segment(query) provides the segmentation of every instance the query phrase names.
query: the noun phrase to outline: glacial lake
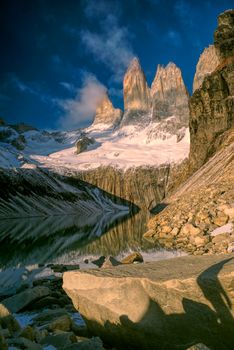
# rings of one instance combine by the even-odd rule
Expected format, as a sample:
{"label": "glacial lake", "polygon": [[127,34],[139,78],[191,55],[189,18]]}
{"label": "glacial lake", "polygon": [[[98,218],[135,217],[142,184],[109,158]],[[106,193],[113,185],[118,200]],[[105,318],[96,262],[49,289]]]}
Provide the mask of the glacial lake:
{"label": "glacial lake", "polygon": [[179,253],[162,250],[143,238],[143,233],[147,231],[146,223],[149,218],[149,214],[141,211],[136,214],[131,216],[125,212],[114,215],[110,212],[98,217],[94,215],[87,217],[83,217],[71,215],[58,216],[6,219],[0,220],[0,293],[30,278],[34,278],[36,274],[42,273],[41,267],[51,263],[66,264],[80,264],[81,268],[97,267],[92,264],[83,263],[86,258],[90,262],[98,257],[111,255],[119,259],[127,255],[133,251],[141,251],[145,261],[158,260],[178,256]]}

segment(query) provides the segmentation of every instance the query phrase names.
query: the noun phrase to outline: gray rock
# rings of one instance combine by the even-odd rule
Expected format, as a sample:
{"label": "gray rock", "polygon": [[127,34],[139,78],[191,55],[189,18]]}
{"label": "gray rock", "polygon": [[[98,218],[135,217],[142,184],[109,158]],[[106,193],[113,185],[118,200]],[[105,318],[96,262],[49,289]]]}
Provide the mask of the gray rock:
{"label": "gray rock", "polygon": [[8,298],[3,300],[2,303],[6,308],[12,312],[18,312],[37,300],[50,294],[50,289],[46,287],[43,287],[40,286],[29,289],[28,289],[20,293]]}
{"label": "gray rock", "polygon": [[69,345],[76,342],[76,338],[74,334],[70,332],[62,332],[59,334],[53,335],[49,335],[42,339],[41,344],[46,345],[52,345],[59,350],[65,350],[67,349]]}
{"label": "gray rock", "polygon": [[87,150],[89,146],[95,143],[95,140],[93,138],[89,138],[86,136],[84,136],[76,142],[76,153],[78,154],[83,152]]}

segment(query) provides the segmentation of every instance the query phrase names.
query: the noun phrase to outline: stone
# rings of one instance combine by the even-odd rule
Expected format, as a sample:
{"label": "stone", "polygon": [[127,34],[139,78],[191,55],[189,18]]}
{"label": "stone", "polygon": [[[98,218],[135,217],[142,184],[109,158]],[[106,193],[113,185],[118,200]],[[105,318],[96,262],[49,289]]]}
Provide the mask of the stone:
{"label": "stone", "polygon": [[141,253],[139,252],[133,252],[133,253],[122,259],[121,262],[123,264],[130,264],[137,263],[135,262],[143,263],[143,257]]}
{"label": "stone", "polygon": [[8,350],[8,346],[7,342],[5,338],[1,332],[0,330],[0,349],[3,350]]}
{"label": "stone", "polygon": [[18,312],[25,308],[32,303],[41,298],[49,295],[50,293],[50,289],[46,287],[39,286],[37,287],[31,288],[13,296],[3,300],[2,303],[4,306],[12,312]]}
{"label": "stone", "polygon": [[134,58],[131,62],[126,73],[124,77],[123,85],[124,103],[124,114],[121,122],[121,126],[136,124],[140,123],[142,126],[142,122],[147,125],[150,121],[149,116],[144,120],[145,116],[150,112],[151,105],[151,101],[150,90],[147,83],[145,75],[141,67],[138,59]]}
{"label": "stone", "polygon": [[221,212],[220,212],[216,215],[218,216],[213,219],[213,223],[218,226],[222,226],[226,224],[228,221],[229,217],[225,214]]}
{"label": "stone", "polygon": [[47,329],[52,332],[56,330],[66,331],[70,331],[71,329],[72,324],[72,320],[71,320],[70,316],[66,315],[62,315],[51,322],[46,326]]}
{"label": "stone", "polygon": [[186,349],[187,350],[212,350],[209,348],[205,345],[201,343],[197,343],[199,344],[196,344]]}
{"label": "stone", "polygon": [[31,305],[30,304],[30,309],[28,306],[28,309],[33,310],[40,310],[47,307],[48,308],[54,307],[56,305],[61,307],[64,306],[64,303],[60,301],[60,299],[51,296],[47,296],[47,297],[41,299],[37,301]]}
{"label": "stone", "polygon": [[31,341],[25,338],[21,337],[16,337],[18,338],[15,338],[8,340],[8,344],[11,345],[16,346],[28,350],[43,350],[43,347],[41,345]]}
{"label": "stone", "polygon": [[[231,349],[234,341],[233,324],[234,309],[230,307],[234,301],[234,297],[232,284],[234,279],[234,254],[219,255],[188,256],[137,265],[123,265],[113,269],[98,269],[69,272],[63,274],[63,288],[72,300],[74,305],[84,319],[90,332],[101,337],[105,344],[121,348],[154,349],[156,343],[158,348],[182,348],[187,344],[205,343],[208,347],[220,349],[224,348]],[[223,294],[227,302],[223,302]]]}
{"label": "stone", "polygon": [[121,121],[123,113],[121,109],[115,109],[113,105],[107,93],[106,93],[103,98],[102,100],[97,107],[93,123],[92,125],[95,126],[99,124],[103,124],[106,126],[112,127],[116,127]]}
{"label": "stone", "polygon": [[201,87],[205,77],[210,74],[217,68],[220,63],[220,60],[216,49],[213,45],[209,45],[209,47],[204,49],[204,50],[200,56],[196,68],[196,72],[194,77],[193,86],[193,92],[197,89]]}
{"label": "stone", "polygon": [[13,315],[9,314],[11,315],[5,316],[0,318],[0,325],[1,325],[3,329],[8,329],[10,333],[10,334],[14,334],[16,332],[20,331],[20,326],[18,322]]}
{"label": "stone", "polygon": [[80,268],[79,264],[70,265],[58,264],[52,264],[51,269],[55,272],[59,272],[63,273],[63,272],[72,270],[76,270]]}
{"label": "stone", "polygon": [[62,309],[57,309],[55,310],[46,310],[42,312],[38,315],[33,318],[33,323],[39,326],[43,325],[63,316],[68,316],[68,314],[66,310]]}
{"label": "stone", "polygon": [[198,235],[202,232],[201,231],[198,227],[196,227],[192,224],[190,223],[185,224],[183,227],[182,227],[180,232],[182,233],[180,234],[191,236],[189,235],[194,236]]}
{"label": "stone", "polygon": [[104,262],[102,266],[100,267],[103,268],[109,268],[115,266],[121,265],[121,262],[120,262],[113,257],[111,256],[107,257],[106,257]]}
{"label": "stone", "polygon": [[21,330],[21,331],[19,335],[19,336],[27,339],[31,341],[34,341],[35,339],[35,331],[32,327],[28,325],[29,326],[27,326]]}
{"label": "stone", "polygon": [[91,261],[93,264],[99,267],[100,267],[104,264],[106,257],[104,256],[99,257],[98,259]]}
{"label": "stone", "polygon": [[46,345],[52,345],[59,350],[66,350],[70,344],[77,342],[76,341],[76,336],[71,332],[62,332],[62,333],[54,335],[49,335],[44,338],[41,340],[41,344]]}
{"label": "stone", "polygon": [[95,140],[92,138],[86,137],[88,136],[83,135],[76,143],[76,154],[79,154],[87,150],[89,146],[95,143]]}
{"label": "stone", "polygon": [[189,112],[188,101],[189,95],[183,80],[181,71],[174,63],[170,62],[166,67],[158,65],[155,77],[152,83],[151,88],[151,94],[153,106],[153,115],[152,119],[158,121],[164,118],[174,116],[181,122],[180,127],[184,126],[188,126],[189,116]]}
{"label": "stone", "polygon": [[66,350],[104,350],[102,342],[100,338],[98,337],[93,337],[90,339],[83,339],[77,343],[75,343],[67,347]]}

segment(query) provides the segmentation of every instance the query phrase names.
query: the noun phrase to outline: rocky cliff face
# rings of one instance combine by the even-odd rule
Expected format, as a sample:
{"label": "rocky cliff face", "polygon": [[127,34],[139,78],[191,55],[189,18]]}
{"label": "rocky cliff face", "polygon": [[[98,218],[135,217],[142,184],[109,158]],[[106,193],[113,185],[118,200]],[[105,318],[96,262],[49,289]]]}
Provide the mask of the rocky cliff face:
{"label": "rocky cliff face", "polygon": [[218,53],[220,58],[223,59],[230,57],[234,55],[234,10],[227,10],[219,16],[218,21],[218,27],[215,32],[214,35],[214,42],[216,49],[217,47]]}
{"label": "rocky cliff face", "polygon": [[127,71],[124,77],[123,87],[124,93],[124,110],[125,110],[123,118],[121,125],[136,124],[142,121],[142,117],[146,115],[146,114],[150,112],[151,103],[150,90],[147,83],[146,78],[143,71],[137,58],[134,58],[131,62]]}
{"label": "rocky cliff face", "polygon": [[168,180],[170,176],[170,165],[166,165],[159,167],[143,167],[131,168],[125,171],[110,166],[108,167],[100,167],[94,170],[82,171],[73,174],[73,176],[93,185],[115,196],[112,201],[118,201],[118,197],[126,200],[134,204],[144,210],[151,210],[164,198],[166,193]]}
{"label": "rocky cliff face", "polygon": [[189,161],[190,173],[192,173],[201,167],[216,150],[215,145],[215,139],[233,126],[234,122],[234,59],[233,55],[234,31],[234,10],[229,10],[219,17],[219,24],[214,36],[215,38],[215,47],[221,60],[220,64],[213,73],[205,77],[201,87],[195,91],[190,100],[190,137],[191,143]]}
{"label": "rocky cliff face", "polygon": [[201,87],[202,84],[205,77],[206,76],[210,74],[216,69],[220,62],[220,59],[217,53],[217,51],[214,45],[210,45],[207,49],[206,47],[200,56],[200,57],[196,67],[196,72],[194,77],[193,86],[193,92],[197,89]]}
{"label": "rocky cliff face", "polygon": [[152,119],[157,121],[170,116],[176,116],[178,120],[180,120],[183,125],[188,125],[189,114],[188,103],[188,93],[182,78],[181,70],[173,63],[170,63],[165,67],[158,65],[157,71],[153,82],[151,88],[151,92],[153,107],[153,112]]}
{"label": "rocky cliff face", "polygon": [[119,109],[114,108],[114,107],[108,95],[106,94],[105,94],[101,102],[98,106],[96,110],[96,113],[94,118],[93,125],[102,124],[104,124],[111,127],[116,126],[120,123],[122,116],[123,112]]}

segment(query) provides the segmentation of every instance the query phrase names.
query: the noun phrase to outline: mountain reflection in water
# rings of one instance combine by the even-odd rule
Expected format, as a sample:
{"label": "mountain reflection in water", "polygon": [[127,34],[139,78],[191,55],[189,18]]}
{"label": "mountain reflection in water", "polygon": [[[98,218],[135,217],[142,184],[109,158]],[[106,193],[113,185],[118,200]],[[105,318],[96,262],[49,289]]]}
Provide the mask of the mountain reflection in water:
{"label": "mountain reflection in water", "polygon": [[145,241],[142,236],[146,229],[145,225],[148,214],[141,211],[136,214],[131,216],[124,212],[114,214],[108,213],[102,216],[97,216],[93,215],[88,217],[70,216],[37,217],[24,219],[10,219],[0,220],[0,269],[12,267],[35,264],[54,262],[62,258],[63,262],[69,263],[72,259],[73,261],[84,255],[111,255],[115,256],[133,250],[146,250],[152,248],[149,242]]}

